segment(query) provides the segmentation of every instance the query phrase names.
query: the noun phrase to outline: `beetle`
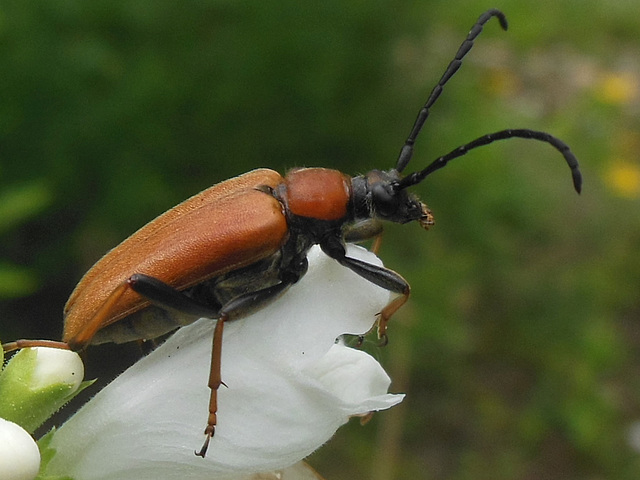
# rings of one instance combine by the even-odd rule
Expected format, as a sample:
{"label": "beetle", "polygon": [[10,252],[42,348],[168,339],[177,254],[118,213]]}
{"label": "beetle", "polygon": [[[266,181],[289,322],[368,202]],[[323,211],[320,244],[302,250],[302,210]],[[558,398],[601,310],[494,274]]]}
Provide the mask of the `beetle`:
{"label": "beetle", "polygon": [[495,16],[503,29],[507,30],[506,16],[498,10],[492,8],[479,17],[420,111],[394,167],[387,171],[373,170],[363,175],[351,177],[339,171],[325,168],[300,168],[292,170],[283,177],[271,169],[258,169],[219,183],[179,204],[144,226],[99,260],[80,281],[64,307],[64,331],[62,341],[20,340],[3,345],[6,351],[33,346],[51,346],[79,351],[91,344],[152,339],[204,317],[217,320],[214,332],[209,385],[211,392],[204,445],[195,454],[204,457],[217,422],[217,390],[222,383],[220,370],[223,329],[225,322],[239,318],[272,302],[306,273],[308,250],[316,243],[329,256],[367,280],[398,295],[380,312],[377,322],[378,336],[385,342],[388,319],[409,299],[410,286],[397,272],[346,256],[344,243],[377,237],[382,231],[381,220],[403,224],[415,221],[426,229],[434,223],[431,210],[407,189],[421,182],[430,174],[473,149],[500,140],[518,137],[546,142],[562,154],[571,171],[574,188],[580,194],[582,179],[577,159],[566,143],[547,133],[526,129],[510,129],[484,135],[438,158],[422,170],[402,176],[412,156],[416,139],[445,85],[456,72],[486,23]]}

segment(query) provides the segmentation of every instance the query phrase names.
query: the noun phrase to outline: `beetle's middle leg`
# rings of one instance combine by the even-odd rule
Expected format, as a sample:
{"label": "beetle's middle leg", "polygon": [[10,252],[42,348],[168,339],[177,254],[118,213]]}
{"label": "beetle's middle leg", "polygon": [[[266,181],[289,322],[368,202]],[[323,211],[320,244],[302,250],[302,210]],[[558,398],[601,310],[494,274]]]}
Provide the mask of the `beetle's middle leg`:
{"label": "beetle's middle leg", "polygon": [[363,220],[351,225],[343,228],[343,237],[345,242],[350,243],[360,243],[366,240],[373,239],[373,242],[369,250],[376,254],[379,252],[382,241],[383,227],[382,222],[374,218]]}

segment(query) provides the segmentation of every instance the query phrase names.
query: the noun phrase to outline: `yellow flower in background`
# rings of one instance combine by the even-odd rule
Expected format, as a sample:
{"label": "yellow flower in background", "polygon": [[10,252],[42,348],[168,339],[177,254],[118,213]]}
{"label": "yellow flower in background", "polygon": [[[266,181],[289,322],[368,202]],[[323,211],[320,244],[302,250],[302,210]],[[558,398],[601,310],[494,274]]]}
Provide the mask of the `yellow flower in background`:
{"label": "yellow flower in background", "polygon": [[640,167],[636,164],[626,161],[617,160],[612,162],[605,173],[605,182],[614,193],[619,196],[632,199],[640,197]]}
{"label": "yellow flower in background", "polygon": [[603,76],[597,86],[597,94],[601,101],[610,104],[623,104],[631,101],[638,95],[638,80],[636,76],[629,72],[609,72]]}
{"label": "yellow flower in background", "polygon": [[521,79],[512,71],[505,68],[492,68],[485,79],[485,86],[490,94],[506,97],[514,96],[521,87]]}

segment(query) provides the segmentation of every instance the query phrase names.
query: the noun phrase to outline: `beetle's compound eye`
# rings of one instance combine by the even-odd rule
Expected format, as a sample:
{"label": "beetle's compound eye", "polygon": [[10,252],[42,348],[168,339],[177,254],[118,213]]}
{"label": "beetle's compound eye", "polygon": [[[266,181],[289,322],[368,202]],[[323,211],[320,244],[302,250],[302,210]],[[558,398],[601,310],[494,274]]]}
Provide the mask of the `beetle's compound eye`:
{"label": "beetle's compound eye", "polygon": [[376,213],[382,217],[391,217],[396,211],[398,206],[396,196],[394,191],[388,183],[381,183],[383,182],[372,185],[371,190],[373,203]]}

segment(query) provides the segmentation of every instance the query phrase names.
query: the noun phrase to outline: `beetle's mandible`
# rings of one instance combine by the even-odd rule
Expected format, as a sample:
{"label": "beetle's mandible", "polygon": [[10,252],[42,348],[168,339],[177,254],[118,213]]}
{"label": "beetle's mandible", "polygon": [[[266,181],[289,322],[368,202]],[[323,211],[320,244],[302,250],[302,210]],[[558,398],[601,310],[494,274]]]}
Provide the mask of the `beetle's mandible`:
{"label": "beetle's mandible", "polygon": [[345,243],[376,237],[382,231],[381,220],[403,224],[414,221],[427,228],[434,223],[431,211],[407,188],[419,183],[431,173],[473,149],[500,140],[516,137],[546,142],[559,151],[571,169],[574,188],[580,193],[582,181],[576,158],[565,143],[545,132],[523,129],[508,129],[482,136],[438,158],[422,170],[402,176],[411,158],[415,141],[444,86],[457,70],[487,21],[495,16],[506,31],[506,17],[493,8],[480,16],[421,110],[393,168],[387,171],[373,170],[362,176],[351,177],[336,170],[320,168],[293,169],[284,177],[272,170],[259,169],[220,183],[192,197],[147,224],[108,253],[89,270],[72,293],[64,309],[64,331],[62,341],[20,340],[3,345],[6,351],[35,346],[50,346],[80,351],[90,344],[155,338],[204,316],[217,320],[214,334],[209,385],[211,393],[204,445],[196,454],[204,457],[217,422],[217,389],[221,385],[220,366],[224,322],[238,318],[271,302],[302,277],[307,269],[307,251],[317,243],[327,255],[369,281],[399,295],[381,311],[378,321],[378,334],[384,341],[388,319],[408,300],[410,286],[400,275],[388,269],[345,256]]}

